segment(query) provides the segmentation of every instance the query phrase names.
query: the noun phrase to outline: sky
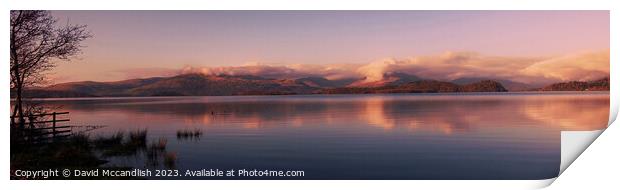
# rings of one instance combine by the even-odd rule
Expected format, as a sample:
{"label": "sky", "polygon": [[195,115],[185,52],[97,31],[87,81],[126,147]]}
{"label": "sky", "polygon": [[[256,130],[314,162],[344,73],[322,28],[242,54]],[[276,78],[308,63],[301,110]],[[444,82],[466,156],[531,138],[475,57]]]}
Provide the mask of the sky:
{"label": "sky", "polygon": [[541,81],[585,80],[607,75],[609,71],[609,11],[604,11],[51,11],[60,23],[86,24],[94,37],[84,42],[83,53],[69,62],[61,62],[50,74],[51,83],[88,80],[95,81],[109,81],[156,76],[168,76],[188,72],[201,72],[207,74],[249,74],[293,77],[317,75],[332,79],[347,77],[363,77],[370,81],[381,80],[383,73],[401,71],[426,77],[448,80],[463,77],[494,77],[524,82]]}

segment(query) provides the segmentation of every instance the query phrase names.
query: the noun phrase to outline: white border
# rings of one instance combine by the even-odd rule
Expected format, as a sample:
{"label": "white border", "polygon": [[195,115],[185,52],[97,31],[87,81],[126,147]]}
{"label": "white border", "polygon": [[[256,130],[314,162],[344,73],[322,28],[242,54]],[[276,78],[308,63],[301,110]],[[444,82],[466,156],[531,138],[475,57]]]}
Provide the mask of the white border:
{"label": "white border", "polygon": [[[10,9],[84,10],[103,10],[112,9],[135,10],[152,10],[174,9],[187,10],[202,9],[225,10],[229,9],[242,10],[264,9],[271,10],[283,9],[304,10],[362,10],[366,9],[399,10],[482,10],[486,9],[499,10],[611,10],[611,55],[620,55],[616,48],[618,28],[618,22],[617,5],[611,0],[598,0],[578,1],[556,0],[436,0],[429,1],[417,0],[384,0],[380,1],[364,0],[297,0],[231,0],[223,1],[205,0],[201,1],[185,0],[164,1],[160,0],[146,0],[142,1],[114,0],[88,1],[80,0],[7,0],[0,13],[4,18],[0,20],[0,26],[4,26],[5,30],[0,30],[1,36],[8,36],[8,17]],[[169,181],[153,181],[143,182],[137,181],[60,181],[9,181],[8,128],[2,129],[4,143],[0,144],[5,155],[1,157],[2,163],[0,170],[0,177],[8,185],[6,189],[107,189],[118,187],[125,189],[139,188],[156,189],[177,189],[181,188],[218,189],[264,188],[275,189],[326,189],[409,189],[413,188],[436,189],[460,189],[464,188],[493,189],[534,188],[543,187],[554,180],[492,181],[329,181]],[[575,166],[571,166],[557,181],[559,187],[575,187],[592,183],[601,184],[609,183],[611,185],[601,186],[617,190],[618,184],[610,176],[617,175],[613,172]],[[585,159],[578,158],[573,165],[581,164],[585,165],[590,164],[600,167],[619,162],[617,153],[609,154],[618,150],[614,145],[619,145],[620,136],[617,131],[609,129],[600,136],[605,139],[604,144],[596,142],[589,148],[598,151],[598,156],[594,152]],[[618,105],[617,98],[619,94],[617,85],[612,86],[611,97],[612,116],[617,115]],[[0,60],[9,61],[8,38],[2,38],[2,42],[5,53],[0,54]],[[9,85],[8,62],[0,73],[0,79],[5,85]],[[8,88],[4,88],[0,93],[4,106],[8,108],[9,100]],[[618,68],[611,64],[611,84],[619,84],[620,80],[612,74],[619,73]],[[0,115],[9,115],[9,109],[0,109]],[[0,122],[9,123],[8,118],[1,117]],[[610,179],[607,181],[598,181],[599,178]],[[615,63],[616,58],[612,56],[611,63]],[[611,128],[617,128],[619,124],[614,124]],[[591,154],[588,150],[583,154]],[[609,161],[602,163],[598,160]]]}

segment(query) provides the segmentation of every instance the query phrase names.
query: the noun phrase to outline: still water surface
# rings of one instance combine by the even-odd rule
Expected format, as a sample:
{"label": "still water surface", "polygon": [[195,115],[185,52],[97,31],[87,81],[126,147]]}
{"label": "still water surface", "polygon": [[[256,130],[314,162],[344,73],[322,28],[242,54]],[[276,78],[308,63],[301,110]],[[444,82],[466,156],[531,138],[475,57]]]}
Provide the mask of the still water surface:
{"label": "still water surface", "polygon": [[[175,168],[181,170],[215,169],[304,170],[305,179],[544,179],[558,176],[560,161],[560,130],[593,130],[606,128],[609,111],[609,93],[506,93],[358,95],[257,96],[209,97],[89,98],[67,99],[47,99],[44,103],[69,111],[72,125],[106,125],[107,127],[91,131],[91,136],[111,134],[118,131],[147,129],[149,139],[167,138],[167,150],[175,154],[177,159]],[[127,165],[138,168],[152,168],[139,157],[114,158],[109,165]],[[201,130],[203,135],[194,139],[180,138],[175,134],[180,130]]]}

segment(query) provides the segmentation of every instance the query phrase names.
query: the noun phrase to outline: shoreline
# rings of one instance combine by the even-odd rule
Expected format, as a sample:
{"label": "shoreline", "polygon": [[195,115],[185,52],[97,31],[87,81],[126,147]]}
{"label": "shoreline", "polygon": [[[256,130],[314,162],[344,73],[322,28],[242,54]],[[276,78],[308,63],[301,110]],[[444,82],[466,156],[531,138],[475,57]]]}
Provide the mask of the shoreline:
{"label": "shoreline", "polygon": [[[316,97],[323,96],[327,97],[350,96],[443,96],[447,95],[452,96],[473,96],[496,95],[545,95],[572,94],[595,95],[610,95],[610,91],[514,91],[510,92],[441,92],[409,93],[362,93],[340,94],[329,94],[325,93],[315,94],[294,94],[272,95],[216,95],[194,96],[112,96],[72,97],[42,98],[29,98],[29,101],[37,101],[76,100],[115,100],[138,99],[164,99],[187,98],[220,98],[243,97],[300,97],[309,96]],[[14,102],[14,98],[11,98],[10,102]]]}

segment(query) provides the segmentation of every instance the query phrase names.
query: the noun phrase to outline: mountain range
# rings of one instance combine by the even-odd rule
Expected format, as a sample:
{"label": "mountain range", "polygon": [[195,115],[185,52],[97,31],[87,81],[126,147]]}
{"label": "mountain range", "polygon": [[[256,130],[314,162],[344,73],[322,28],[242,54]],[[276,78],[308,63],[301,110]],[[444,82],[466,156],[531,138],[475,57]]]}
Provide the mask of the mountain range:
{"label": "mountain range", "polygon": [[29,97],[43,98],[62,97],[110,97],[133,96],[213,96],[236,95],[275,95],[298,94],[340,94],[363,93],[424,93],[447,92],[495,92],[537,90],[545,91],[576,90],[609,90],[609,78],[587,82],[575,82],[558,83],[542,87],[537,87],[522,83],[506,80],[493,80],[485,78],[462,78],[450,81],[441,81],[425,79],[404,73],[385,73],[382,80],[369,82],[364,78],[356,79],[352,78],[348,79],[331,80],[321,77],[308,77],[293,79],[275,79],[249,75],[219,75],[185,74],[169,77],[157,77],[109,82],[100,82],[88,81],[63,83],[42,87],[27,89],[25,94]]}

